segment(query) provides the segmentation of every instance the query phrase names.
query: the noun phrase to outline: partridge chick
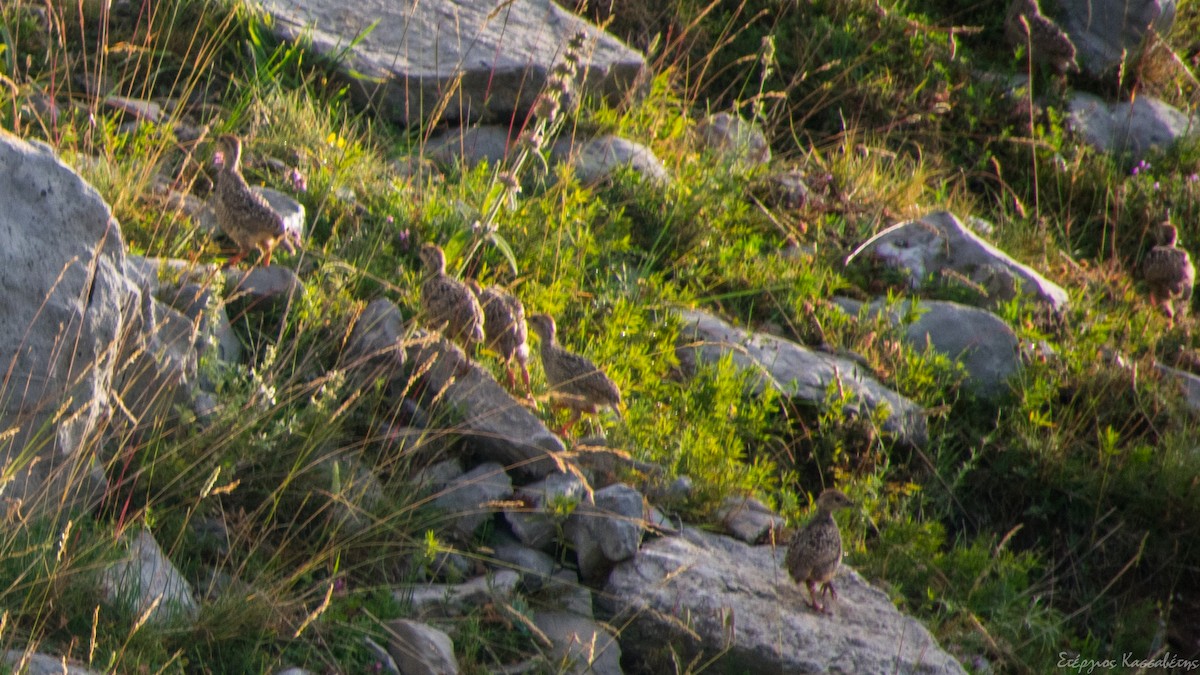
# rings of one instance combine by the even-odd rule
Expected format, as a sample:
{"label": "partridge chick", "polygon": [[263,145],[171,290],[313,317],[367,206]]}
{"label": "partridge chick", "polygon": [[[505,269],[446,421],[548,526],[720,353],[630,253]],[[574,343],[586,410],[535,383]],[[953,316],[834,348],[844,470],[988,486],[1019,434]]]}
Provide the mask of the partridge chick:
{"label": "partridge chick", "polygon": [[1179,313],[1186,314],[1189,309],[1195,278],[1195,270],[1187,251],[1177,247],[1177,229],[1168,219],[1160,225],[1159,243],[1150,250],[1143,263],[1143,274],[1150,289],[1151,304],[1160,307],[1173,324],[1176,311],[1174,300],[1180,300]]}
{"label": "partridge chick", "polygon": [[1009,7],[1005,21],[1005,37],[1012,47],[1027,46],[1033,60],[1050,66],[1057,74],[1062,75],[1079,70],[1076,60],[1076,49],[1069,37],[1054,21],[1044,15],[1037,0],[1013,0]]}
{"label": "partridge chick", "polygon": [[529,348],[527,342],[527,332],[524,306],[518,298],[494,286],[482,287],[473,280],[466,282],[478,300],[484,314],[485,346],[493,350],[505,359],[506,372],[509,389],[515,389],[516,384],[512,364],[514,360],[520,368],[527,396],[531,392],[528,366]]}
{"label": "partridge chick", "polygon": [[425,267],[425,275],[420,291],[421,305],[428,325],[442,333],[445,337],[462,345],[469,364],[474,352],[474,346],[484,338],[484,313],[478,301],[467,285],[447,275],[444,252],[436,244],[426,243],[420,248],[419,255]]}
{"label": "partridge chick", "polygon": [[813,588],[820,583],[822,600],[828,592],[836,601],[837,593],[833,585],[833,580],[840,565],[843,551],[839,529],[832,515],[835,510],[855,505],[848,496],[836,489],[830,488],[822,492],[816,501],[817,513],[793,538],[786,553],[785,565],[790,575],[795,581],[806,585],[810,598],[809,606],[820,612],[828,612],[828,605],[817,602]]}
{"label": "partridge chick", "polygon": [[561,436],[577,423],[583,413],[596,414],[599,408],[610,407],[620,415],[621,394],[615,383],[589,359],[566,349],[559,345],[556,339],[556,325],[553,318],[545,314],[538,314],[529,318],[529,325],[539,337],[540,342],[539,351],[552,398],[561,406],[569,408],[572,412],[571,418],[558,432]]}
{"label": "partridge chick", "polygon": [[250,188],[241,172],[240,164],[243,142],[235,135],[222,135],[217,140],[225,158],[218,172],[214,193],[213,206],[217,221],[222,230],[234,241],[238,248],[238,253],[227,261],[226,266],[236,265],[251,249],[259,249],[263,266],[269,266],[274,248],[281,243],[288,252],[294,252],[293,244],[282,217],[272,209],[264,197]]}

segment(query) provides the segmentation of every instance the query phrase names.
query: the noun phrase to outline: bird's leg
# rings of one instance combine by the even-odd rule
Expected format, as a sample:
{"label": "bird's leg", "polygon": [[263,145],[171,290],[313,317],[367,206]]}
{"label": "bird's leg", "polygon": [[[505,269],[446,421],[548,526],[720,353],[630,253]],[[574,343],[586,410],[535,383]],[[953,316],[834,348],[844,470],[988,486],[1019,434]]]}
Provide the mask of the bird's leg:
{"label": "bird's leg", "polygon": [[[838,597],[836,589],[831,581],[823,583],[821,589],[823,601],[827,593],[831,596],[832,600],[836,601]],[[828,607],[827,602],[825,607]]]}
{"label": "bird's leg", "polygon": [[530,382],[530,376],[527,368],[524,364],[520,364],[520,367],[527,397],[531,400],[533,399],[533,394]]}
{"label": "bird's leg", "polygon": [[232,257],[227,260],[224,265],[226,268],[235,266],[239,262],[240,262],[247,252],[239,247],[238,252]]}
{"label": "bird's leg", "polygon": [[515,376],[512,369],[511,363],[506,363],[505,370],[507,385],[510,391],[514,390],[516,386],[516,381]]}
{"label": "bird's leg", "polygon": [[269,246],[264,248],[263,265],[265,267],[270,267],[271,261],[273,251],[273,247]]}
{"label": "bird's leg", "polygon": [[815,582],[811,580],[807,580],[806,585],[810,598],[808,605],[817,612],[824,612],[825,610],[821,604],[817,602],[814,590]]}
{"label": "bird's leg", "polygon": [[571,417],[563,427],[558,431],[558,435],[565,436],[568,432],[579,420],[581,416],[581,411],[572,408],[572,412]]}

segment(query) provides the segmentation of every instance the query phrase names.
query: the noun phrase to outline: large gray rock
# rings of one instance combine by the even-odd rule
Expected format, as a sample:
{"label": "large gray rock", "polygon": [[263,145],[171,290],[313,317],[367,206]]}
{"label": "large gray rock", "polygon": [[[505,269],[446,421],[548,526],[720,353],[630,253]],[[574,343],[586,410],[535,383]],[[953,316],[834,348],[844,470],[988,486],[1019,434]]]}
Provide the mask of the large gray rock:
{"label": "large gray rock", "polygon": [[1090,145],[1101,151],[1114,154],[1129,153],[1133,159],[1139,159],[1153,148],[1165,148],[1187,134],[1195,133],[1196,120],[1162,100],[1146,95],[1140,95],[1131,102],[1108,102],[1094,95],[1083,92],[1074,92],[1069,103],[1069,127]]}
{"label": "large gray rock", "polygon": [[514,500],[524,505],[519,509],[513,508],[505,509],[505,517],[513,532],[521,542],[531,547],[540,549],[548,546],[552,543],[571,511],[585,500],[587,487],[575,473],[552,473],[540,481],[523,486],[515,491]]}
{"label": "large gray rock", "polygon": [[101,588],[108,601],[127,605],[135,615],[140,616],[148,612],[149,621],[160,624],[180,619],[193,619],[199,610],[190,585],[166,557],[152,535],[143,529],[134,537],[126,556],[106,569],[101,577]]}
{"label": "large gray rock", "polygon": [[436,112],[446,119],[475,121],[486,116],[508,120],[514,111],[528,111],[570,38],[578,30],[585,34],[583,89],[616,101],[642,76],[645,59],[624,44],[550,0],[518,0],[499,4],[448,0],[437,2],[366,0],[351,4],[337,0],[264,0],[264,5],[274,18],[274,31],[284,40],[310,39],[318,50],[334,57],[351,85],[352,97],[376,107],[388,118],[405,125],[427,121]]}
{"label": "large gray rock", "polygon": [[421,618],[448,618],[462,616],[478,609],[484,605],[497,599],[508,601],[512,599],[520,582],[520,575],[512,570],[500,570],[491,575],[476,577],[460,584],[422,584],[393,590],[393,598],[402,603],[410,603],[415,614]]}
{"label": "large gray rock", "polygon": [[649,147],[615,135],[609,134],[577,144],[571,141],[555,143],[552,153],[553,158],[573,164],[576,178],[585,185],[600,182],[609,178],[615,171],[630,168],[644,180],[660,184],[668,183],[670,177],[666,168]]}
{"label": "large gray rock", "polygon": [[21,673],[25,675],[99,675],[100,671],[94,670],[78,664],[74,664],[61,657],[17,650],[8,650],[0,654],[0,661],[12,669],[14,673]]}
{"label": "large gray rock", "polygon": [[479,526],[492,517],[497,509],[489,503],[509,497],[512,492],[512,481],[501,465],[494,462],[485,462],[446,483],[438,490],[432,504],[450,518],[450,530],[457,541],[465,542],[470,540]]}
{"label": "large gray rock", "polygon": [[833,615],[820,614],[807,607],[803,587],[793,582],[781,566],[785,548],[752,545],[687,527],[682,536],[649,541],[635,558],[617,565],[597,601],[610,623],[622,626],[622,650],[641,665],[636,672],[653,673],[669,668],[675,654],[685,664],[698,657],[715,673],[918,673],[957,674],[965,672],[918,621],[899,613],[885,593],[868,585],[861,577],[844,566],[836,580],[839,599],[832,604]]}
{"label": "large gray rock", "polygon": [[532,622],[550,639],[552,646],[548,653],[551,663],[551,672],[572,675],[621,675],[621,648],[611,630],[591,619],[567,612],[566,611],[535,611]]}
{"label": "large gray rock", "polygon": [[869,256],[887,265],[907,272],[911,287],[917,289],[931,277],[936,281],[947,271],[969,278],[985,290],[991,304],[1010,301],[1020,294],[1029,295],[1057,310],[1063,310],[1069,301],[1067,292],[1027,266],[1018,262],[977,235],[952,213],[940,210],[916,220],[896,224],[871,237],[847,257],[847,266],[856,258]]}
{"label": "large gray rock", "polygon": [[439,337],[430,337],[418,331],[408,345],[407,360],[414,372],[421,373],[432,413],[444,415],[445,421],[453,425],[452,431],[462,436],[480,458],[496,462],[524,476],[540,478],[554,471],[558,465],[554,455],[565,450],[561,440],[547,429],[528,409],[515,400],[478,365],[473,364],[464,370],[465,355],[456,346]]}
{"label": "large gray rock", "polygon": [[630,558],[637,553],[646,525],[645,513],[646,505],[642,494],[630,486],[618,483],[595,491],[592,503],[584,503],[571,515],[566,524],[566,533],[575,547],[580,574],[585,579],[596,579],[607,573],[613,564]]}
{"label": "large gray rock", "polygon": [[732,495],[724,499],[716,514],[718,520],[729,534],[741,541],[752,544],[763,543],[773,531],[782,531],[786,524],[786,520],[773,511],[765,504],[756,498],[738,495]]}
{"label": "large gray rock", "polygon": [[404,344],[406,334],[402,312],[395,304],[383,297],[370,302],[356,318],[347,340],[341,356],[343,367],[347,368],[361,381],[369,381],[381,378],[393,394],[403,394],[401,390],[406,384],[403,367],[406,356]]}
{"label": "large gray rock", "polygon": [[750,169],[770,162],[771,154],[770,147],[765,135],[758,124],[726,112],[709,115],[698,124],[696,130],[705,148],[713,152],[727,164],[744,169]]}
{"label": "large gray rock", "polygon": [[389,633],[388,652],[404,675],[457,675],[459,669],[450,637],[444,632],[426,624],[409,620],[399,619],[388,622],[387,627]]}
{"label": "large gray rock", "polygon": [[[913,305],[904,304],[914,310],[917,318],[904,328],[902,339],[915,349],[922,350],[926,345],[962,365],[966,373],[965,386],[977,395],[987,398],[997,398],[1009,392],[1009,379],[1021,369],[1021,358],[1018,338],[1011,328],[997,316],[985,310],[952,302],[922,300]],[[892,321],[898,323],[903,320],[901,309],[896,308],[886,313]],[[871,305],[872,315],[884,310],[883,302],[876,302]]]}
{"label": "large gray rock", "polygon": [[1165,36],[1170,32],[1175,16],[1176,0],[1060,0],[1056,3],[1059,9],[1060,23],[1076,46],[1077,60],[1084,72],[1094,77],[1100,77],[1120,67],[1123,61],[1128,65],[1138,59],[1148,29]]}
{"label": "large gray rock", "polygon": [[[580,139],[570,136],[557,139],[550,147],[549,160],[555,164],[564,163],[572,165],[577,179],[584,184],[593,184],[608,179],[614,172],[628,167],[647,180],[661,184],[669,181],[669,173],[658,157],[645,145],[612,134],[608,134],[597,138]],[[471,167],[485,161],[490,165],[495,165],[510,158],[516,148],[516,138],[510,127],[499,125],[479,125],[466,129],[453,129],[430,143],[429,155],[442,165],[455,166],[461,163]]]}
{"label": "large gray rock", "polygon": [[810,350],[796,343],[766,333],[754,333],[735,327],[712,315],[698,310],[680,310],[683,319],[677,352],[686,370],[699,362],[715,363],[729,354],[738,369],[753,371],[759,375],[753,386],[759,391],[772,386],[785,396],[823,404],[829,386],[837,381],[853,395],[847,405],[847,413],[859,416],[869,416],[882,405],[890,412],[882,428],[907,445],[920,446],[928,441],[928,432],[924,412],[918,405],[882,385],[854,361]]}
{"label": "large gray rock", "polygon": [[56,500],[92,500],[104,490],[104,475],[94,463],[94,445],[115,407],[109,397],[123,340],[142,311],[141,293],[125,273],[126,259],[120,227],[100,195],[43,145],[32,145],[0,131],[0,280],[0,316],[0,353],[4,354],[6,394],[0,402],[0,427],[6,431],[0,444],[0,470],[12,479],[0,495],[10,506],[23,501],[27,510],[43,495]]}
{"label": "large gray rock", "polygon": [[162,427],[163,422],[174,417],[178,406],[190,407],[193,401],[193,388],[196,381],[198,324],[179,312],[158,302],[147,293],[141,296],[141,310],[131,323],[119,357],[121,366],[113,380],[113,392],[119,401],[122,414],[115,419],[114,428],[129,427],[143,431]]}

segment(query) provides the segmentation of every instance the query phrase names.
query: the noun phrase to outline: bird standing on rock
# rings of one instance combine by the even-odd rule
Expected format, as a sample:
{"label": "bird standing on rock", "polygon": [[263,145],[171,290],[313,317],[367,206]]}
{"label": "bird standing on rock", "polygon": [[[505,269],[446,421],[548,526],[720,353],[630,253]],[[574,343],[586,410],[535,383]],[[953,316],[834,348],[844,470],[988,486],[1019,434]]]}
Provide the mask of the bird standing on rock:
{"label": "bird standing on rock", "polygon": [[1150,289],[1151,304],[1160,307],[1173,324],[1176,313],[1175,300],[1181,301],[1177,312],[1184,314],[1188,313],[1195,280],[1195,270],[1187,251],[1177,246],[1178,233],[1176,227],[1171,223],[1169,217],[1160,226],[1159,243],[1150,250],[1143,263],[1143,274]]}
{"label": "bird standing on rock", "polygon": [[835,601],[838,596],[832,582],[839,568],[843,552],[840,532],[832,515],[835,510],[856,505],[849,497],[837,489],[829,488],[820,493],[816,503],[817,513],[792,539],[785,556],[785,567],[795,581],[806,585],[810,598],[809,606],[819,612],[828,612],[828,605],[817,602],[813,588],[820,583],[822,600],[828,592]]}
{"label": "bird standing on rock", "polygon": [[217,175],[213,203],[213,207],[219,227],[237,244],[238,253],[226,262],[226,266],[236,265],[251,249],[259,249],[263,266],[269,266],[274,248],[281,243],[287,251],[294,252],[292,236],[288,231],[281,215],[272,208],[263,196],[250,188],[241,172],[242,141],[237,136],[226,134],[217,139],[223,154],[223,161]]}
{"label": "bird standing on rock", "polygon": [[540,341],[539,352],[552,398],[560,406],[569,408],[572,412],[571,418],[558,432],[561,436],[577,423],[583,413],[596,414],[599,408],[610,407],[620,415],[621,394],[616,384],[589,359],[564,348],[556,341],[556,325],[554,319],[546,314],[538,314],[529,318],[529,324],[538,336]]}
{"label": "bird standing on rock", "polygon": [[1079,70],[1076,60],[1076,49],[1068,34],[1052,20],[1043,14],[1037,0],[1013,0],[1008,10],[1005,21],[1005,37],[1012,47],[1026,46],[1032,59],[1037,62],[1048,64],[1058,75],[1065,75],[1069,72]]}
{"label": "bird standing on rock", "polygon": [[444,251],[435,244],[427,243],[420,248],[419,255],[425,267],[426,275],[420,289],[421,305],[428,325],[442,333],[445,337],[462,345],[469,364],[473,356],[475,345],[484,339],[485,316],[479,302],[466,284],[447,275]]}
{"label": "bird standing on rock", "polygon": [[478,300],[484,314],[485,346],[494,351],[504,358],[509,389],[515,389],[516,383],[511,364],[515,360],[520,369],[527,395],[531,390],[527,364],[529,355],[525,311],[522,303],[518,298],[494,286],[482,287],[473,280],[466,282]]}

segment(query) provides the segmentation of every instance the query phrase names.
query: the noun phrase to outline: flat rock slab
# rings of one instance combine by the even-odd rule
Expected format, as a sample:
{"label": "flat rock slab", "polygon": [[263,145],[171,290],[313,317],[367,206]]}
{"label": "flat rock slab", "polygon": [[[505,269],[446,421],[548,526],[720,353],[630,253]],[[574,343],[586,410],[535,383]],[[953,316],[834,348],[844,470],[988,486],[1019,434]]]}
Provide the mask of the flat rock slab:
{"label": "flat rock slab", "polygon": [[938,279],[947,271],[959,274],[977,283],[985,289],[991,304],[1009,301],[1022,294],[1031,296],[1057,311],[1065,309],[1069,299],[1067,292],[1029,267],[1019,262],[981,238],[951,212],[941,211],[929,214],[919,219],[896,224],[878,233],[859,246],[846,260],[847,266],[856,258],[869,256],[889,266],[907,271],[911,288],[918,289],[929,279]]}
{"label": "flat rock slab", "polygon": [[617,565],[597,601],[611,624],[622,626],[621,645],[627,661],[642,664],[635,672],[671,672],[672,651],[688,664],[697,656],[715,673],[919,673],[956,674],[965,672],[918,621],[899,612],[883,592],[870,586],[857,574],[844,567],[835,581],[840,598],[832,604],[832,614],[818,614],[805,604],[806,593],[782,568],[784,547],[754,546],[688,527],[682,536],[649,541],[635,558]]}
{"label": "flat rock slab", "polygon": [[847,405],[850,413],[869,416],[883,404],[891,410],[882,428],[905,444],[919,447],[929,441],[924,411],[917,404],[882,385],[854,361],[810,350],[799,344],[765,333],[754,333],[735,327],[712,315],[698,310],[680,310],[683,323],[677,351],[683,363],[715,363],[729,354],[739,369],[752,369],[761,375],[756,384],[757,391],[773,386],[785,396],[823,404],[829,386],[840,380],[842,386],[853,394],[853,401]]}
{"label": "flat rock slab", "polygon": [[1108,102],[1091,94],[1076,91],[1069,100],[1069,127],[1095,149],[1112,154],[1129,153],[1134,160],[1139,159],[1153,148],[1165,148],[1186,134],[1195,133],[1196,120],[1162,100],[1141,94],[1133,102]]}
{"label": "flat rock slab", "polygon": [[464,368],[465,356],[458,348],[442,338],[429,336],[417,330],[408,345],[407,362],[414,371],[420,373],[433,412],[444,412],[453,424],[452,431],[463,436],[479,457],[499,463],[509,470],[530,478],[541,478],[556,470],[558,466],[555,455],[565,450],[561,440],[547,429],[535,415],[514,399],[480,367],[474,364]]}
{"label": "flat rock slab", "polygon": [[425,2],[414,0],[264,0],[263,5],[273,18],[275,35],[287,41],[310,40],[317,50],[334,58],[351,86],[352,95],[361,104],[372,104],[390,119],[404,125],[429,121],[438,112],[442,119],[475,121],[487,117],[509,120],[515,111],[528,111],[572,35],[582,31],[587,38],[582,61],[586,71],[582,78],[585,91],[617,101],[640,79],[646,64],[642,56],[612,36],[549,0],[521,0],[485,3],[456,0]]}

